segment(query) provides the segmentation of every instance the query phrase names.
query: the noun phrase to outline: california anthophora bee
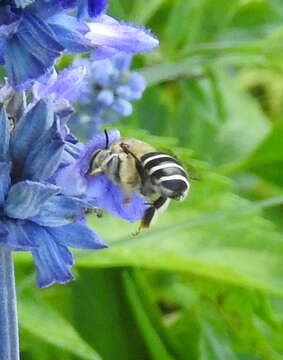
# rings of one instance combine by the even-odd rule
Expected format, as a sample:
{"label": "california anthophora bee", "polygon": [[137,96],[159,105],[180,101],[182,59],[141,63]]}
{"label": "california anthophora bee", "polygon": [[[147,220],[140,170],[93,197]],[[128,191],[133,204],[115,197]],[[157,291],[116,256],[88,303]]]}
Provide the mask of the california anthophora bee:
{"label": "california anthophora bee", "polygon": [[145,142],[132,138],[123,138],[108,147],[108,143],[105,149],[100,149],[94,152],[91,157],[88,175],[95,176],[102,173],[106,174],[111,181],[121,186],[124,193],[124,204],[129,203],[132,195],[136,193],[140,194],[151,201],[141,221],[139,229],[150,227],[158,212],[164,211],[167,207],[172,199],[177,200],[181,200],[185,199],[190,186],[188,175],[182,165],[173,157],[167,153],[159,152]]}

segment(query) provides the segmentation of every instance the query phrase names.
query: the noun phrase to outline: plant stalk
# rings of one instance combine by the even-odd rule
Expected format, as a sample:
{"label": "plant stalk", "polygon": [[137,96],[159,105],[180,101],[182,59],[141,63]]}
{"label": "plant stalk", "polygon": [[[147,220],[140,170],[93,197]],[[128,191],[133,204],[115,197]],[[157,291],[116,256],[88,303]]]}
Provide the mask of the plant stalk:
{"label": "plant stalk", "polygon": [[17,307],[15,283],[14,268],[13,257],[12,252],[1,245],[0,250],[0,360],[19,360],[19,341],[18,330]]}

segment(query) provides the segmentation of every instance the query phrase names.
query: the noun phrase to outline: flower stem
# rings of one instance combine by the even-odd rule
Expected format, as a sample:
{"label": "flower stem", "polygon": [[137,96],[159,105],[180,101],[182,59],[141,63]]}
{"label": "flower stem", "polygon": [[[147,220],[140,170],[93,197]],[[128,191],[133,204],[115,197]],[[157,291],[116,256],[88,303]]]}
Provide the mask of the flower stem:
{"label": "flower stem", "polygon": [[4,247],[0,247],[0,359],[11,360],[19,360],[19,345],[18,332],[17,309],[16,294],[15,285],[14,268],[12,252]]}

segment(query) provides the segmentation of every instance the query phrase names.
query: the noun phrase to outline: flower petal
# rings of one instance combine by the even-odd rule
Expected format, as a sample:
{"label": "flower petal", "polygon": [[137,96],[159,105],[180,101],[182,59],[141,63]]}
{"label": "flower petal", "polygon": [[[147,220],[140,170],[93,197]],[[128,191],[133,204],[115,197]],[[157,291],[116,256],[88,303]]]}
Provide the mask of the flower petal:
{"label": "flower petal", "polygon": [[89,28],[89,32],[85,36],[93,45],[102,46],[107,46],[118,50],[127,52],[132,53],[138,53],[142,52],[149,51],[156,47],[159,43],[156,37],[152,35],[149,31],[141,27],[120,23],[116,21],[108,16],[102,15],[95,22],[87,23]]}
{"label": "flower petal", "polygon": [[7,162],[0,162],[0,205],[2,206],[4,202],[9,189],[11,184],[10,172],[11,168],[11,164]]}
{"label": "flower petal", "polygon": [[87,17],[96,17],[100,15],[104,12],[105,12],[108,4],[108,0],[78,0],[78,18]]}
{"label": "flower petal", "polygon": [[55,40],[56,36],[48,25],[38,17],[32,16],[24,16],[16,32],[9,39],[6,44],[5,61],[7,74],[13,86],[18,89],[24,89],[30,85],[32,81],[49,72],[54,65],[56,59],[60,56],[60,52],[65,49]]}
{"label": "flower petal", "polygon": [[65,143],[60,133],[59,125],[58,121],[55,121],[52,127],[47,131],[45,135],[40,138],[28,155],[25,162],[23,173],[23,178],[40,181],[48,180],[54,173],[58,168],[61,162],[61,158],[64,150]]}
{"label": "flower petal", "polygon": [[[5,37],[0,35],[0,65],[4,65],[5,62],[4,59],[5,46],[6,42]],[[0,21],[1,23],[1,19]]]}
{"label": "flower petal", "polygon": [[24,8],[33,3],[36,0],[14,0],[15,6],[18,8]]}
{"label": "flower petal", "polygon": [[48,21],[49,25],[53,30],[56,34],[56,38],[63,47],[70,53],[74,54],[78,53],[87,52],[94,49],[91,43],[84,35],[88,30],[85,24],[78,21],[75,17],[67,15],[60,14],[53,17]]}
{"label": "flower petal", "polygon": [[12,220],[6,219],[4,223],[8,233],[7,238],[7,244],[12,250],[17,251],[28,251],[37,246],[33,243],[31,238],[30,238],[29,234],[26,230],[25,226],[26,222],[21,220]]}
{"label": "flower petal", "polygon": [[30,13],[37,16],[42,18],[45,20],[50,17],[58,13],[61,13],[63,9],[67,8],[66,9],[74,7],[75,3],[76,0],[57,0],[39,1],[37,0],[27,9],[29,13]]}
{"label": "flower petal", "polygon": [[109,46],[107,46],[101,45],[100,47],[99,45],[91,55],[91,60],[100,61],[98,60],[103,60],[107,59],[112,58],[116,55],[120,53],[120,50],[115,49]]}
{"label": "flower petal", "polygon": [[22,165],[24,161],[31,149],[31,143],[34,146],[41,135],[48,130],[51,126],[54,120],[54,115],[51,102],[47,102],[41,99],[36,105],[23,116],[17,124],[12,136],[11,143],[11,151],[13,160]]}
{"label": "flower petal", "polygon": [[132,112],[132,104],[128,101],[124,99],[119,98],[110,106],[110,110],[122,116],[129,116]]}
{"label": "flower petal", "polygon": [[19,219],[27,219],[38,214],[41,208],[47,200],[55,195],[59,192],[59,188],[56,186],[51,184],[45,185],[37,182],[27,181],[23,181],[17,183],[12,186],[10,190],[6,201],[4,207],[4,211],[6,215],[12,218]]}
{"label": "flower petal", "polygon": [[11,7],[10,5],[2,4],[4,5],[0,5],[0,26],[7,25],[8,25],[14,22],[19,19],[19,15],[16,15],[12,10],[11,12]]}
{"label": "flower petal", "polygon": [[141,196],[134,194],[128,204],[124,204],[124,195],[122,189],[117,185],[113,183],[104,175],[100,175],[94,177],[88,176],[88,184],[87,195],[89,198],[93,198],[96,206],[103,209],[112,214],[116,216],[132,222],[134,222],[142,218],[147,207],[144,200]]}
{"label": "flower petal", "polygon": [[4,159],[7,158],[7,154],[9,143],[10,134],[9,131],[9,121],[5,110],[3,105],[0,105],[0,157]]}
{"label": "flower petal", "polygon": [[73,259],[72,255],[66,247],[60,244],[58,244],[51,234],[45,229],[35,224],[29,223],[27,226],[28,231],[33,243],[38,247],[31,250],[37,271],[37,284],[40,288],[49,286],[56,282],[63,284],[73,279],[73,275],[71,274],[70,269],[73,264]]}
{"label": "flower petal", "polygon": [[46,96],[50,94],[54,94],[57,101],[62,99],[73,100],[77,97],[77,95],[80,91],[83,80],[86,74],[86,68],[83,66],[78,66],[76,67],[72,66],[61,71],[55,80],[50,84],[45,85],[45,84],[36,83],[33,88],[33,92],[37,98],[41,98]]}
{"label": "flower petal", "polygon": [[56,239],[58,243],[67,246],[74,248],[87,249],[101,249],[107,247],[101,240],[99,236],[90,228],[84,224],[80,222],[76,222],[68,225],[57,227],[47,228],[47,231],[51,233]]}
{"label": "flower petal", "polygon": [[61,226],[69,224],[85,216],[85,211],[92,206],[79,198],[72,197],[68,197],[63,195],[59,195],[54,197],[42,205],[37,215],[31,218],[31,220],[42,226]]}
{"label": "flower petal", "polygon": [[146,82],[143,76],[136,72],[132,72],[129,81],[127,82],[127,86],[130,90],[130,92],[129,97],[125,97],[129,100],[133,100],[134,99],[136,100],[141,98],[142,94],[146,87]]}

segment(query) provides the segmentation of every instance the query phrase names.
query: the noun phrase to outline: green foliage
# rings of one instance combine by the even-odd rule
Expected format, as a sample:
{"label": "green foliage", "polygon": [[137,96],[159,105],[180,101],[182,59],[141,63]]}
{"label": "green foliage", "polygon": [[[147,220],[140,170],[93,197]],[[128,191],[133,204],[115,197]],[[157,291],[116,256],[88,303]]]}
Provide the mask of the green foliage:
{"label": "green foliage", "polygon": [[[185,203],[173,202],[152,228],[136,237],[131,235],[138,227],[106,214],[103,218],[90,217],[90,223],[109,245],[109,249],[97,252],[77,252],[77,280],[64,288],[57,286],[41,291],[36,290],[30,275],[32,271],[31,258],[26,254],[16,254],[22,336],[22,358],[26,360],[37,359],[172,360],[283,360],[283,229],[282,222],[283,148],[282,144],[283,74],[283,4],[281,0],[150,0],[112,0],[109,11],[115,16],[149,26],[159,36],[161,45],[157,52],[135,59],[138,70],[147,78],[149,86],[141,100],[135,104],[134,114],[118,126],[124,135],[139,138],[150,143],[157,148],[173,153],[185,164],[192,179],[191,191]],[[59,66],[69,65],[71,58],[65,57]]]}

